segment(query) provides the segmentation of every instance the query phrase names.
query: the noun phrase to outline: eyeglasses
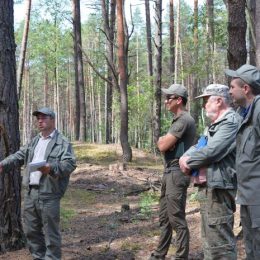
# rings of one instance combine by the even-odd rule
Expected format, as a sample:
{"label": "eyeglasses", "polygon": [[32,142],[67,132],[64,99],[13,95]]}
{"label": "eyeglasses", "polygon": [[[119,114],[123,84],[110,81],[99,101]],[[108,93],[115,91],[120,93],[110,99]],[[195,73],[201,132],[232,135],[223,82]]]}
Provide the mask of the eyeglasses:
{"label": "eyeglasses", "polygon": [[165,99],[168,103],[170,100],[175,100],[179,98],[178,96],[166,96]]}

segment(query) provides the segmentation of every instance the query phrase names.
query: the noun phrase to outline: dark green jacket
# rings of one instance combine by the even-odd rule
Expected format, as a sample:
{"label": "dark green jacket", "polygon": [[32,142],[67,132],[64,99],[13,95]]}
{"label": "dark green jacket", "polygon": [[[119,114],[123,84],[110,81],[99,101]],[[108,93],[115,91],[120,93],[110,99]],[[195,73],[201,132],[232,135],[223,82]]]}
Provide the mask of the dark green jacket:
{"label": "dark green jacket", "polygon": [[235,160],[235,142],[236,134],[238,129],[240,118],[236,112],[232,109],[230,109],[218,120],[209,126],[207,133],[208,141],[206,146],[197,150],[195,147],[192,147],[183,155],[192,157],[186,163],[193,169],[198,169],[203,167],[207,167],[207,186],[211,188],[228,189],[236,189],[237,185],[236,181]]}
{"label": "dark green jacket", "polygon": [[238,188],[237,203],[244,205],[260,205],[260,96],[256,96],[252,104],[246,117],[239,128],[237,135],[237,151],[236,160],[238,183]]}
{"label": "dark green jacket", "polygon": [[[48,144],[44,158],[51,166],[51,173],[47,175],[42,175],[40,180],[39,191],[39,195],[41,199],[56,198],[61,198],[64,194],[68,185],[70,175],[76,167],[76,162],[73,150],[71,145],[63,135],[56,130],[54,136]],[[33,160],[34,150],[41,135],[37,135],[30,143],[20,148],[20,150],[4,159],[1,163],[3,166],[5,172],[7,172],[14,167],[20,167],[24,164],[26,167],[23,178],[23,184],[25,189],[29,190],[29,180],[30,174],[28,170],[28,164]]]}

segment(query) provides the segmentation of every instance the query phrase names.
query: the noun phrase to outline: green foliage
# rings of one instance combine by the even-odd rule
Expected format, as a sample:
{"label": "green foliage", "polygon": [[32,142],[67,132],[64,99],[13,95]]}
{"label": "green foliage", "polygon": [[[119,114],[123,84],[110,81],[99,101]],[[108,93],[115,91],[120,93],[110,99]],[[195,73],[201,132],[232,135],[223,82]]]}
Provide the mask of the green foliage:
{"label": "green foliage", "polygon": [[158,203],[159,196],[158,193],[152,192],[145,192],[141,194],[139,204],[140,209],[140,213],[144,216],[148,218],[152,217],[151,216],[152,211],[151,206],[156,203]]}

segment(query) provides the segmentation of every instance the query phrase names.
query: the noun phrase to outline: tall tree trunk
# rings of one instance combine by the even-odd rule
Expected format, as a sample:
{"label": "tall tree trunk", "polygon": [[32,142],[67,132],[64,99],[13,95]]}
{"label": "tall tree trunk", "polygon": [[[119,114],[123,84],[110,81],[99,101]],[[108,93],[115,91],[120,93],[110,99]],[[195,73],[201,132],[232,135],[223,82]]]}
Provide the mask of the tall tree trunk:
{"label": "tall tree trunk", "polygon": [[178,55],[179,43],[180,27],[180,0],[175,1],[177,2],[177,19],[176,17],[177,21],[176,27],[175,44],[175,65],[174,80],[175,85],[178,81]]}
{"label": "tall tree trunk", "polygon": [[148,74],[152,83],[153,79],[152,81],[153,72],[153,68],[152,51],[152,39],[151,30],[150,13],[150,9],[149,0],[145,0],[145,5],[146,23],[146,37],[147,41],[148,63]]}
{"label": "tall tree trunk", "polygon": [[260,70],[260,16],[260,2],[258,0],[256,1],[255,2],[255,20],[255,27],[256,43],[256,65]]}
{"label": "tall tree trunk", "polygon": [[[150,14],[150,6],[149,1],[151,0],[145,0],[145,7],[146,25],[146,34],[147,52],[147,68],[149,80],[151,88],[152,89],[154,88],[153,77],[153,60],[152,41],[151,27]],[[154,140],[153,117],[150,123],[152,132],[150,146],[153,147]],[[153,108],[154,104],[153,100],[151,100],[150,104],[151,108]]]}
{"label": "tall tree trunk", "polygon": [[75,80],[75,84],[78,84],[78,89],[76,95],[79,94],[79,99],[75,102],[79,101],[79,113],[77,110],[77,115],[79,114],[80,124],[79,131],[79,140],[81,141],[85,141],[86,139],[86,106],[85,97],[84,78],[83,67],[82,50],[81,29],[80,7],[80,0],[73,0],[73,10],[74,42],[74,50],[76,53],[74,54],[77,61],[75,64],[75,75],[77,75],[77,80]]}
{"label": "tall tree trunk", "polygon": [[128,107],[127,86],[128,82],[127,67],[127,61],[128,49],[126,41],[126,37],[129,36],[125,34],[125,30],[124,11],[123,12],[124,4],[124,0],[117,0],[117,26],[118,32],[117,36],[118,50],[118,65],[119,77],[120,99],[120,140],[123,152],[123,162],[130,162],[132,159],[132,151],[128,141]]}
{"label": "tall tree trunk", "polygon": [[26,53],[28,36],[30,19],[31,5],[31,0],[26,0],[26,6],[25,4],[26,9],[25,14],[25,19],[24,28],[21,46],[20,54],[19,58],[19,62],[17,72],[17,83],[18,97],[20,100],[21,94],[22,84],[22,80],[24,68],[25,59]]}
{"label": "tall tree trunk", "polygon": [[256,1],[254,0],[248,0],[247,3],[248,17],[249,17],[248,21],[249,21],[248,25],[249,31],[249,61],[251,65],[256,66],[256,34],[255,29],[256,19],[255,14],[256,16]]}
{"label": "tall tree trunk", "polygon": [[169,9],[170,17],[169,16],[170,24],[169,28],[170,40],[170,59],[169,66],[170,78],[174,83],[174,75],[175,67],[174,69],[175,61],[175,53],[174,30],[174,0],[170,0],[170,6],[169,4],[170,11]]}
{"label": "tall tree trunk", "polygon": [[[194,0],[194,21],[193,34],[194,52],[194,67],[196,67],[198,63],[199,48],[198,45],[198,0]],[[192,114],[195,121],[198,125],[199,119],[199,111],[200,111],[198,102],[194,102],[192,109]],[[194,75],[194,79],[193,83],[191,99],[194,100],[194,99],[198,94],[198,82],[197,75]]]}
{"label": "tall tree trunk", "polygon": [[206,4],[207,6],[207,42],[208,50],[207,61],[208,65],[207,68],[209,77],[208,79],[208,83],[212,83],[216,81],[215,80],[214,63],[214,0],[207,0]]}
{"label": "tall tree trunk", "polygon": [[160,126],[161,110],[161,85],[162,63],[162,0],[156,0],[155,5],[155,21],[156,25],[155,40],[155,64],[154,69],[155,79],[154,106],[154,113],[153,118],[154,116],[153,127],[153,138],[154,144],[156,144],[159,138],[160,134],[160,130],[161,124]]}
{"label": "tall tree trunk", "polygon": [[113,90],[116,86],[116,82],[117,80],[114,75],[115,70],[114,67],[114,46],[115,24],[115,20],[116,0],[110,0],[110,4],[109,6],[105,0],[101,0],[102,10],[102,15],[104,19],[104,29],[106,36],[106,45],[107,67],[107,77],[108,81],[106,87],[106,112],[105,110],[106,116],[106,143],[112,143],[112,106],[113,94]]}
{"label": "tall tree trunk", "polygon": [[227,56],[230,69],[236,69],[246,63],[247,54],[246,45],[246,32],[247,24],[246,26],[245,5],[245,0],[237,0],[235,1],[231,0],[227,0],[228,12],[228,45]]}
{"label": "tall tree trunk", "polygon": [[[19,149],[20,140],[19,133],[19,126],[18,103],[16,79],[16,67],[15,50],[14,29],[13,6],[13,0],[2,0],[0,3],[0,55],[1,59],[0,64],[0,144],[0,160],[1,160],[8,155],[15,152]],[[0,175],[0,231],[0,238],[1,244],[0,251],[20,249],[24,244],[21,220],[21,178],[19,169],[15,169]]]}

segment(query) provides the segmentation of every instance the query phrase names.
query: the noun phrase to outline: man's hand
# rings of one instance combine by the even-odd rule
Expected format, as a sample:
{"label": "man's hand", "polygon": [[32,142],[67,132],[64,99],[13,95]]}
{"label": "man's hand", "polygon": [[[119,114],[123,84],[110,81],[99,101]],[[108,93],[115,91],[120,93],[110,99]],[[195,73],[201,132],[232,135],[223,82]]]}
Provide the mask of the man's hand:
{"label": "man's hand", "polygon": [[42,174],[46,175],[50,173],[51,169],[50,164],[47,163],[46,165],[39,168],[37,169],[42,172]]}
{"label": "man's hand", "polygon": [[191,170],[191,168],[187,165],[187,161],[191,158],[188,156],[182,156],[179,160],[179,164],[182,172],[187,175],[189,175]]}
{"label": "man's hand", "polygon": [[0,174],[3,173],[3,166],[0,162]]}

